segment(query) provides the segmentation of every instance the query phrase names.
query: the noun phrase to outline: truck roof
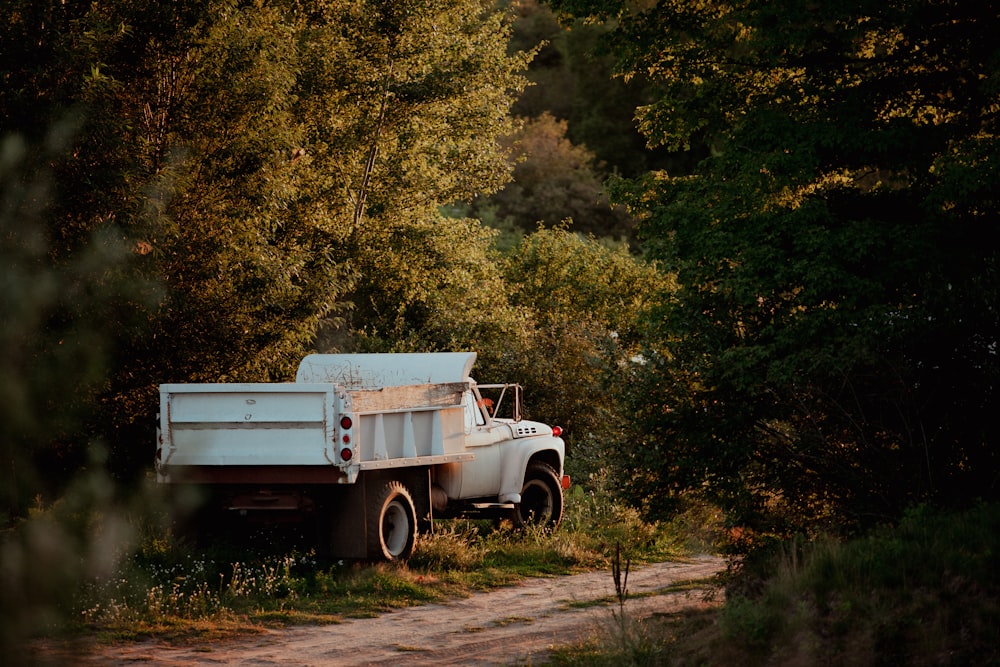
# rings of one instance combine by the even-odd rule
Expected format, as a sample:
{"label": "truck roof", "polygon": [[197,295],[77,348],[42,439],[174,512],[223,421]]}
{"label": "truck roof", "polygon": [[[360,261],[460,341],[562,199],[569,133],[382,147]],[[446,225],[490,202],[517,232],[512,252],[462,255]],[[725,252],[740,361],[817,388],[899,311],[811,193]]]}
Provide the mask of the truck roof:
{"label": "truck roof", "polygon": [[334,383],[343,385],[351,389],[376,389],[381,387],[460,382],[470,381],[470,372],[476,358],[476,352],[449,352],[443,353],[330,354],[312,354],[305,357],[300,364],[296,376],[296,383]]}

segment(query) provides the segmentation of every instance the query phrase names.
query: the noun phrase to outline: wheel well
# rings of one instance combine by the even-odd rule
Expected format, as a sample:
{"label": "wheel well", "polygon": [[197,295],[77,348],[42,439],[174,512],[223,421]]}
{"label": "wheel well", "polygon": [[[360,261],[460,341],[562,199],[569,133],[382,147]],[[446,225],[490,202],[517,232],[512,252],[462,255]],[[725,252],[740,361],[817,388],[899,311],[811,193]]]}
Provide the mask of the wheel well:
{"label": "wheel well", "polygon": [[561,474],[562,469],[558,453],[554,450],[543,450],[538,452],[537,452],[530,457],[528,464],[537,461],[548,464],[554,471],[555,469],[557,475]]}
{"label": "wheel well", "polygon": [[365,471],[366,481],[371,484],[387,481],[399,481],[406,486],[412,497],[417,515],[418,522],[423,521],[424,517],[429,516],[431,512],[429,466],[415,466],[413,467],[382,470]]}

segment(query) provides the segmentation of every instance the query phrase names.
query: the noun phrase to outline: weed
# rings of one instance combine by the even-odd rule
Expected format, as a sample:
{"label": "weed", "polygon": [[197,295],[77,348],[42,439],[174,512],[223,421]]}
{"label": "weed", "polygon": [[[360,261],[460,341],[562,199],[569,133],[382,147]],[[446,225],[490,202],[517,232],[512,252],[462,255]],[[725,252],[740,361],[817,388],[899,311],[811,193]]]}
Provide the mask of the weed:
{"label": "weed", "polygon": [[620,617],[624,620],[624,606],[628,596],[627,584],[631,563],[631,559],[626,559],[624,572],[621,567],[621,548],[620,544],[616,544],[615,556],[612,560],[612,572],[617,598],[619,603]]}

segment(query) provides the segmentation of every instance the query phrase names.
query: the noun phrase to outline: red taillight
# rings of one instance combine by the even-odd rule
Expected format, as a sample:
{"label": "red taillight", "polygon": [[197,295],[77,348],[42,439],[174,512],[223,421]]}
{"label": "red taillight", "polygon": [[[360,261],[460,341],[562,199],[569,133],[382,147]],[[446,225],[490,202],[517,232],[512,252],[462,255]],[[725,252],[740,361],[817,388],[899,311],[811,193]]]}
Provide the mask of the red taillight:
{"label": "red taillight", "polygon": [[562,435],[563,431],[561,427],[559,426],[553,426],[552,428],[552,432],[553,436],[558,437]]}
{"label": "red taillight", "polygon": [[339,423],[342,432],[340,437],[344,447],[340,450],[340,459],[345,462],[351,460],[353,453],[350,445],[352,438],[350,431],[353,425],[353,419],[347,414],[341,416]]}

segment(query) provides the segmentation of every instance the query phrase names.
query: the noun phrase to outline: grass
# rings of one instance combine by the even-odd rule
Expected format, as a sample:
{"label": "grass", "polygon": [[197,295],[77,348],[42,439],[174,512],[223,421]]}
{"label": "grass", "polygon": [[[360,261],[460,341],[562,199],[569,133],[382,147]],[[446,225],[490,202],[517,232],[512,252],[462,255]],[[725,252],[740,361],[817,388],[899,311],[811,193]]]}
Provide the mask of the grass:
{"label": "grass", "polygon": [[[1000,665],[1000,505],[984,505],[959,513],[941,513],[918,507],[898,524],[843,543],[830,539],[792,541],[741,571],[730,585],[727,599],[712,609],[639,619],[630,616],[627,573],[632,566],[712,550],[717,515],[698,504],[669,524],[644,523],[637,513],[577,488],[567,495],[564,525],[557,532],[496,530],[489,523],[463,520],[440,522],[434,535],[422,536],[408,565],[365,565],[321,561],[308,552],[190,551],[153,529],[138,527],[138,548],[120,560],[116,570],[87,578],[60,611],[72,621],[58,625],[72,637],[95,637],[101,641],[130,641],[150,636],[177,641],[230,637],[288,624],[327,624],[509,585],[526,577],[559,575],[587,570],[606,570],[616,583],[616,596],[605,601],[611,617],[602,636],[552,653],[550,665],[792,665],[811,664]],[[56,538],[38,525],[24,537],[44,545]],[[12,554],[13,540],[3,545]],[[485,630],[471,625],[465,632]],[[523,623],[513,616],[504,622]]]}
{"label": "grass", "polygon": [[392,609],[427,603],[508,585],[527,577],[550,576],[607,568],[617,548],[624,548],[631,562],[639,563],[678,557],[712,546],[690,541],[687,523],[653,524],[642,521],[636,511],[604,500],[601,495],[576,488],[567,493],[565,520],[559,531],[496,529],[491,522],[464,520],[438,521],[432,535],[422,535],[408,563],[370,565],[320,561],[312,552],[285,552],[273,546],[251,555],[244,546],[222,546],[200,551],[190,549],[150,525],[140,529],[139,548],[110,576],[88,579],[73,600],[68,628],[70,636],[88,635],[102,641],[131,641],[151,636],[174,641],[232,636],[281,625],[338,623],[346,618],[374,616]]}
{"label": "grass", "polygon": [[[495,530],[490,523],[460,520],[440,522],[434,535],[422,536],[408,565],[366,565],[321,561],[308,552],[190,551],[153,529],[139,529],[138,549],[121,559],[115,571],[87,578],[63,611],[72,621],[60,626],[71,637],[95,637],[101,641],[130,641],[150,636],[177,641],[230,637],[288,624],[328,624],[508,585],[525,578],[604,569],[616,584],[616,595],[601,602],[611,610],[602,636],[557,650],[549,657],[552,665],[799,665],[803,664],[864,665],[1000,665],[1000,505],[984,505],[957,514],[917,508],[898,524],[843,543],[830,539],[793,541],[743,569],[730,584],[727,600],[707,610],[637,619],[630,615],[627,574],[632,566],[712,550],[717,515],[698,504],[669,524],[647,524],[637,513],[577,488],[567,495],[565,523],[558,532]],[[56,539],[42,531],[25,535],[40,544]],[[502,622],[523,623],[524,619],[512,617]],[[704,589],[704,581],[686,585]],[[484,631],[470,625],[464,632]]]}
{"label": "grass", "polygon": [[293,555],[229,562],[204,556],[183,558],[184,566],[164,567],[139,560],[127,564],[127,575],[89,585],[81,595],[76,629],[98,634],[105,639],[135,639],[150,635],[171,639],[184,639],[193,636],[213,636],[220,627],[229,635],[282,625],[338,623],[345,618],[372,617],[388,610],[438,600],[465,589],[404,566],[376,565],[366,567],[317,561],[311,554]]}

